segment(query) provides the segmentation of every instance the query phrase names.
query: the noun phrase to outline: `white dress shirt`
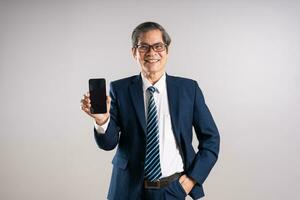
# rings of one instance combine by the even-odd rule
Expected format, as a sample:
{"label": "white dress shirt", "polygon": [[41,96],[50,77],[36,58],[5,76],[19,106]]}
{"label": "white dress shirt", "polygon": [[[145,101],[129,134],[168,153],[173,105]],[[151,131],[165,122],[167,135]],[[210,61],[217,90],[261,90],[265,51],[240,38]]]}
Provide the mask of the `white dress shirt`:
{"label": "white dress shirt", "polygon": [[[157,107],[158,114],[159,130],[159,137],[160,157],[160,161],[161,167],[162,177],[166,177],[171,175],[177,172],[183,172],[183,161],[177,144],[173,133],[169,108],[167,92],[166,83],[166,73],[160,79],[160,80],[153,85],[157,90],[154,94],[154,100]],[[147,91],[148,87],[152,86],[152,84],[142,75],[143,86],[144,102],[146,118],[147,121],[147,108],[150,95]],[[104,134],[108,125],[109,119],[104,125],[100,126],[95,123],[95,128],[99,134]]]}

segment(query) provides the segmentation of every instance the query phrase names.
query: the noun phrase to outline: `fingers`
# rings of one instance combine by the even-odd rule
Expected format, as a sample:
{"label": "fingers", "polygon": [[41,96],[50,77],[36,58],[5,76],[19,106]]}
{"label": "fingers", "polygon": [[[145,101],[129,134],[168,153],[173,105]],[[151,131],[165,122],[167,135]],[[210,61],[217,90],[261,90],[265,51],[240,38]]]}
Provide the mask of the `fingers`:
{"label": "fingers", "polygon": [[91,102],[89,96],[89,92],[85,94],[84,94],[82,99],[81,100],[81,109],[88,114],[90,114]]}
{"label": "fingers", "polygon": [[105,115],[102,114],[98,116],[99,115],[91,114],[90,110],[91,106],[91,104],[90,95],[88,91],[87,93],[83,95],[83,97],[80,102],[81,102],[81,108],[80,106],[81,110],[82,110],[89,115],[95,118],[95,117],[104,116],[102,117],[107,117],[109,114],[111,102],[111,98],[108,96],[106,97],[107,111]]}

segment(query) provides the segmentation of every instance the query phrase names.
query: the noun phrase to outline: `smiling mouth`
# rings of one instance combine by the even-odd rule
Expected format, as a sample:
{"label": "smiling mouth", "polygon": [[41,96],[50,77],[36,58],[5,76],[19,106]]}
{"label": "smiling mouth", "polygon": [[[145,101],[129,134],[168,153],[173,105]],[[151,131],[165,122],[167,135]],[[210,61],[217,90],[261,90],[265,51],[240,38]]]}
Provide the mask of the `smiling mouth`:
{"label": "smiling mouth", "polygon": [[145,61],[149,63],[155,63],[161,60],[159,59],[146,59]]}

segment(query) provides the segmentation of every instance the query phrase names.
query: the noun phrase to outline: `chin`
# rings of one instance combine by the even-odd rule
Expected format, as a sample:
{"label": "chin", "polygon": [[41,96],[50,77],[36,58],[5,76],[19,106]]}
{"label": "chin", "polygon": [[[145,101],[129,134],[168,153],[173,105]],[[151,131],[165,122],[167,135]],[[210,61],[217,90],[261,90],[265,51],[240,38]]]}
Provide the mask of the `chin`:
{"label": "chin", "polygon": [[160,71],[159,69],[149,68],[148,67],[146,71],[149,73],[156,73]]}
{"label": "chin", "polygon": [[160,71],[160,66],[158,65],[145,65],[144,68],[149,72],[156,72]]}

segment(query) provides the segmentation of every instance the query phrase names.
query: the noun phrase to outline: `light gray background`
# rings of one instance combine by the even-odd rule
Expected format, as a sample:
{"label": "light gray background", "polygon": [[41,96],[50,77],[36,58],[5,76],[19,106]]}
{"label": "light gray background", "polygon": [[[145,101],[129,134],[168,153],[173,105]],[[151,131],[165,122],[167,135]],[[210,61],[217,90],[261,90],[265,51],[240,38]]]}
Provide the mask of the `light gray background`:
{"label": "light gray background", "polygon": [[111,160],[114,152],[105,152],[98,149],[94,141],[92,129],[92,120],[80,110],[80,99],[88,88],[88,79],[92,77],[104,77],[109,81],[139,73],[139,69],[131,55],[130,37],[132,29],[141,22],[152,20],[161,23],[168,31],[173,39],[167,70],[169,74],[188,77],[197,80],[203,91],[221,134],[221,148],[219,160],[205,184],[206,200],[299,200],[300,182],[299,140],[300,98],[300,11],[300,1],[277,0],[244,1],[238,0],[220,1],[99,1],[11,1],[0,0],[0,87],[1,91],[0,106],[0,200],[39,199],[48,200],[57,199],[62,200],[105,199],[111,173]]}

